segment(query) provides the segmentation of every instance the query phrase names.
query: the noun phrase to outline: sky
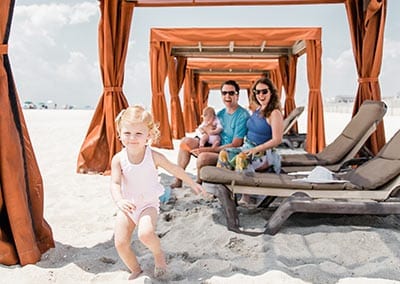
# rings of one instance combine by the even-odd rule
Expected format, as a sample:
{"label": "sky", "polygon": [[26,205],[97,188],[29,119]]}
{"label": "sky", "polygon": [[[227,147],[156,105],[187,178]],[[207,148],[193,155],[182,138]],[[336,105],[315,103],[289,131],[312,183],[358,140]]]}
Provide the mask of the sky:
{"label": "sky", "polygon": [[[88,1],[76,0],[16,0],[14,14],[9,42],[9,56],[19,96],[21,101],[46,102],[51,100],[59,106],[72,105],[78,108],[97,106],[102,92],[102,85],[98,60],[97,31],[100,13],[97,0]],[[281,6],[244,6],[152,8],[135,8],[132,22],[123,89],[129,104],[140,104],[150,107],[151,101],[151,93],[149,59],[149,36],[151,28],[174,27],[322,27],[322,44],[323,48],[322,69],[322,94],[325,99],[341,96],[354,96],[357,89],[357,78],[345,8],[343,4],[331,4],[327,5]],[[400,0],[388,0],[388,7],[385,31],[384,51],[380,82],[383,97],[400,96],[400,88],[397,81],[400,73],[400,20],[396,14],[400,9]],[[307,102],[308,87],[306,77],[305,56],[299,58],[296,91],[296,104],[304,106]],[[210,104],[218,107],[219,97],[215,91],[210,96]]]}

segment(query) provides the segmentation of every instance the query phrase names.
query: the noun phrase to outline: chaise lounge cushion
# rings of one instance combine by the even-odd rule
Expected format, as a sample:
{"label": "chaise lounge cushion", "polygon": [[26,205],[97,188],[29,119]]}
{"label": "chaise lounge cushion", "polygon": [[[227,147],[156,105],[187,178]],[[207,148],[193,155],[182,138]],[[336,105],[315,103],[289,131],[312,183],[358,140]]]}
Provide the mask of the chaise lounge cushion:
{"label": "chaise lounge cushion", "polygon": [[301,166],[331,165],[339,163],[346,157],[362,138],[374,122],[379,121],[383,117],[386,112],[386,106],[384,102],[365,100],[356,115],[351,120],[339,136],[319,153],[315,155],[311,154],[294,154],[282,155],[282,167]]}
{"label": "chaise lounge cushion", "polygon": [[381,150],[377,155],[377,156],[367,163],[362,165],[355,170],[346,175],[344,178],[350,181],[351,183],[359,185],[366,190],[370,190],[379,189],[379,187],[385,184],[400,174],[400,131],[398,131],[392,138]]}
{"label": "chaise lounge cushion", "polygon": [[200,178],[204,181],[212,183],[231,185],[231,184],[255,187],[302,189],[335,190],[379,190],[383,186],[400,175],[400,129],[385,145],[375,157],[357,168],[342,176],[341,179],[350,181],[348,182],[339,184],[335,183],[319,184],[304,182],[297,182],[292,179],[299,178],[293,175],[266,173],[253,173],[249,174],[237,173],[233,171],[212,166],[203,167],[200,172]]}
{"label": "chaise lounge cushion", "polygon": [[230,184],[263,188],[261,187],[288,189],[286,188],[309,190],[313,189],[324,190],[362,190],[359,186],[348,182],[346,183],[328,183],[327,184],[292,181],[298,177],[285,174],[263,173],[253,173],[250,175],[242,173],[238,173],[234,171],[222,168],[218,168],[213,166],[205,166],[200,171],[200,178],[204,181],[211,183],[223,184],[230,185]]}
{"label": "chaise lounge cushion", "polygon": [[304,110],[304,106],[299,106],[301,107],[297,107],[284,119],[283,124],[283,134],[285,134],[289,132],[293,125],[297,120]]}
{"label": "chaise lounge cushion", "polygon": [[[351,121],[337,138],[334,142],[329,145],[322,151],[316,155],[318,160],[325,161],[330,164],[339,162],[354,146],[355,142],[360,140],[363,135],[367,132],[370,126],[376,119],[376,117],[380,117],[384,115],[383,110],[386,109],[382,107],[383,102],[380,104],[374,101],[364,101],[363,106],[351,120]],[[343,153],[343,155],[338,155],[338,153]]]}

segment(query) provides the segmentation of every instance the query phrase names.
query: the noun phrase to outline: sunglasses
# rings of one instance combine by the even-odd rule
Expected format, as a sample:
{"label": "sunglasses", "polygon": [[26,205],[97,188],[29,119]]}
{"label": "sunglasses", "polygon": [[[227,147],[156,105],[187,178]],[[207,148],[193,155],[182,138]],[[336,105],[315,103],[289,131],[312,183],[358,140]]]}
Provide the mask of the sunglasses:
{"label": "sunglasses", "polygon": [[260,90],[254,89],[253,92],[255,95],[258,95],[262,93],[264,95],[268,94],[269,90],[267,87],[266,89],[262,89]]}
{"label": "sunglasses", "polygon": [[237,94],[237,92],[235,91],[221,91],[221,94],[224,96],[228,94],[229,96],[233,96]]}

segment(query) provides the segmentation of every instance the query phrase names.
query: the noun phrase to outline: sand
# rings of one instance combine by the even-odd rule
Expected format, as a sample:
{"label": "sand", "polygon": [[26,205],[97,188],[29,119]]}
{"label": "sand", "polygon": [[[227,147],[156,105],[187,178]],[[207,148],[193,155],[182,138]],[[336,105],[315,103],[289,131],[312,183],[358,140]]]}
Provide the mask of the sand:
{"label": "sand", "polygon": [[[162,207],[157,230],[167,257],[169,271],[165,283],[384,283],[399,283],[400,275],[400,216],[359,216],[296,214],[289,218],[277,235],[252,237],[234,233],[226,230],[225,219],[220,204],[217,200],[203,198],[192,193],[187,187],[173,191],[172,201]],[[45,217],[52,228],[57,246],[44,254],[41,261],[34,265],[18,266],[0,266],[0,283],[126,283],[129,273],[119,258],[113,244],[113,229],[116,210],[109,192],[109,176],[75,174],[78,152],[89,125],[93,110],[25,110],[25,117],[44,182],[45,196]],[[144,275],[129,283],[164,283],[152,277],[154,263],[150,251],[142,245],[134,233],[132,245],[144,270]],[[246,228],[262,229],[266,219],[272,211],[240,209],[240,220]],[[331,141],[342,129],[351,116],[346,114],[328,113],[326,117],[327,142]],[[385,117],[387,137],[395,133],[400,116]],[[172,176],[160,170],[161,182],[166,185],[171,184]],[[172,160],[176,160],[177,150],[159,150]],[[186,170],[195,178],[195,167],[193,161]]]}

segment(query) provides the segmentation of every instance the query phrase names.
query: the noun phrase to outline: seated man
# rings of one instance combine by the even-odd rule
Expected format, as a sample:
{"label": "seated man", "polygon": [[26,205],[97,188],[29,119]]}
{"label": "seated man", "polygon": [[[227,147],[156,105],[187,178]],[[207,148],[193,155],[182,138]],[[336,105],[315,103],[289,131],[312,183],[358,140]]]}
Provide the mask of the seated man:
{"label": "seated man", "polygon": [[[212,147],[199,147],[199,138],[194,138],[186,137],[182,139],[178,155],[177,164],[185,170],[190,161],[191,154],[197,155],[197,169],[198,173],[202,166],[211,165],[216,165],[218,158],[218,154],[222,149],[232,147],[238,147],[242,145],[244,137],[247,132],[246,122],[249,117],[249,114],[247,110],[238,104],[240,87],[234,80],[228,80],[221,85],[221,92],[222,98],[225,108],[221,110],[216,114],[221,123],[223,128],[222,132],[220,133],[221,139],[220,146]],[[177,178],[170,188],[182,187],[182,181]]]}

